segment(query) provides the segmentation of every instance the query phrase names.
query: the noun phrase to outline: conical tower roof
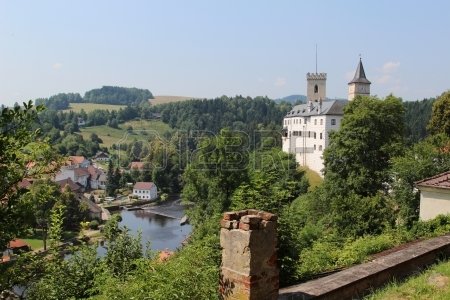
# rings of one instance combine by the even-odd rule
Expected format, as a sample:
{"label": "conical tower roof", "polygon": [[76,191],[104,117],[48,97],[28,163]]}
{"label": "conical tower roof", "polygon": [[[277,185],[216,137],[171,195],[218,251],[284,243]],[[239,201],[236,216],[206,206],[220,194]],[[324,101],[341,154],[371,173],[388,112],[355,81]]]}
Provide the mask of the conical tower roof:
{"label": "conical tower roof", "polygon": [[356,70],[354,78],[349,83],[349,84],[356,83],[362,83],[371,84],[371,83],[366,77],[362,62],[361,57],[360,60]]}

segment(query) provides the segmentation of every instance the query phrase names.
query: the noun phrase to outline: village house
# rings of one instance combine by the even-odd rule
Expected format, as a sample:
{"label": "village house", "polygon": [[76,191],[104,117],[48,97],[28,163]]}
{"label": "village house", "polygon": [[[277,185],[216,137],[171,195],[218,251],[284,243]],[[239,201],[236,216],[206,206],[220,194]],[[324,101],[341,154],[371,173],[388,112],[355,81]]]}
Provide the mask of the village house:
{"label": "village house", "polygon": [[56,181],[55,181],[60,187],[62,193],[64,191],[66,187],[69,187],[72,192],[78,194],[76,193],[81,193],[83,189],[83,186],[82,186],[78,183],[73,182],[71,178],[68,178]]}
{"label": "village house", "polygon": [[424,179],[415,183],[420,192],[420,210],[419,215],[421,220],[429,220],[434,218],[440,214],[450,214],[450,171],[448,171],[429,178]]}
{"label": "village house", "polygon": [[91,165],[87,169],[90,175],[90,188],[93,189],[106,189],[107,177],[105,173],[101,170]]}
{"label": "village house", "polygon": [[143,171],[144,169],[144,162],[139,162],[135,161],[137,162],[131,162],[130,166],[130,170],[134,170]]}
{"label": "village house", "polygon": [[91,164],[90,161],[83,156],[69,156],[69,158],[67,164],[69,166],[81,168],[86,168]]}
{"label": "village house", "polygon": [[139,199],[152,200],[156,199],[157,197],[157,189],[156,185],[152,182],[136,182],[136,183],[133,188],[133,195],[138,197]]}
{"label": "village house", "polygon": [[344,114],[344,106],[357,95],[370,95],[370,82],[366,77],[362,62],[360,59],[353,80],[348,83],[348,100],[332,100],[326,98],[326,85],[327,73],[307,73],[307,103],[295,106],[286,115],[283,120],[282,143],[282,150],[287,153],[291,153],[295,155],[296,162],[302,166],[306,166],[322,176],[323,162],[323,152],[329,144],[329,133],[334,130],[338,130]]}
{"label": "village house", "polygon": [[104,152],[99,152],[95,155],[94,160],[97,161],[101,161],[106,162],[110,160],[110,158],[108,154]]}
{"label": "village house", "polygon": [[90,174],[87,168],[69,168],[63,167],[55,176],[55,181],[59,181],[64,180],[70,178],[73,182],[78,183],[84,188],[82,189],[90,188],[89,184],[90,184],[89,178]]}

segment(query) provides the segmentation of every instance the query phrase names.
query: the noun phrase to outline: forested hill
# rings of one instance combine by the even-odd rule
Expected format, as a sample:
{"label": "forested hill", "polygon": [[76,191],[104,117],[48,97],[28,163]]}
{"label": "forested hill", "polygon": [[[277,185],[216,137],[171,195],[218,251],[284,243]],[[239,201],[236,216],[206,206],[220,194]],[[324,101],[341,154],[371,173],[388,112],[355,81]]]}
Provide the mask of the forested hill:
{"label": "forested hill", "polygon": [[131,88],[108,86],[104,86],[99,89],[94,89],[89,91],[84,94],[83,102],[89,103],[108,104],[114,104],[127,105],[138,104],[143,101],[147,101],[153,98],[152,93],[146,89]]}
{"label": "forested hill", "polygon": [[275,102],[279,103],[283,102],[292,103],[290,104],[306,103],[307,97],[304,95],[289,95],[291,96],[282,97],[284,98],[275,99]]}
{"label": "forested hill", "polygon": [[162,121],[169,124],[173,128],[188,130],[207,130],[216,133],[221,129],[227,127],[234,130],[238,130],[249,131],[247,130],[266,128],[271,125],[274,128],[281,125],[283,117],[290,108],[290,104],[277,104],[273,101],[265,97],[247,98],[239,96],[231,98],[224,97],[207,100],[191,100],[180,102],[159,105],[155,108],[161,113]]}
{"label": "forested hill", "polygon": [[87,91],[83,97],[78,93],[62,93],[46,98],[36,99],[36,105],[45,105],[48,109],[61,110],[68,109],[71,103],[93,103],[102,104],[125,105],[132,105],[136,106],[142,102],[153,98],[152,93],[147,89],[130,88],[111,86],[104,86],[101,88]]}
{"label": "forested hill", "polygon": [[405,110],[405,136],[409,144],[413,144],[423,139],[427,136],[427,130],[426,128],[431,116],[432,108],[435,98],[426,99],[414,101],[407,101],[403,102]]}

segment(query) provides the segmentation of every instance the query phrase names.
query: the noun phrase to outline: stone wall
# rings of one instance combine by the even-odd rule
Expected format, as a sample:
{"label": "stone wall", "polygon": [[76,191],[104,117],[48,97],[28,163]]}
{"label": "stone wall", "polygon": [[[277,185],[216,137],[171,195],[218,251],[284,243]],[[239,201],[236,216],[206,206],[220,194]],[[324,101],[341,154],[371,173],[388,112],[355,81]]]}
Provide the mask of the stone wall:
{"label": "stone wall", "polygon": [[276,226],[277,216],[267,212],[250,209],[236,212],[230,212],[224,213],[221,223],[220,244],[222,248],[222,263],[221,270],[220,291],[223,299],[230,300],[254,300],[277,299],[279,286],[279,271],[277,265],[277,230]]}

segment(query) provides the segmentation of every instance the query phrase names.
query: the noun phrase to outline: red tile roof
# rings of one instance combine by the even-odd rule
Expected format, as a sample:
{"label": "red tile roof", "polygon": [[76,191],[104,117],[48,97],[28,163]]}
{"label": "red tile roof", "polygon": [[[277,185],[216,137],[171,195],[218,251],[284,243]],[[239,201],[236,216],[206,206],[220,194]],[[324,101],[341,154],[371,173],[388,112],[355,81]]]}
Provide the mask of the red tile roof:
{"label": "red tile roof", "polygon": [[134,184],[134,189],[145,190],[149,190],[154,186],[153,182],[136,182],[135,186]]}
{"label": "red tile roof", "polygon": [[80,176],[89,176],[90,174],[87,168],[75,168],[74,170],[74,174],[79,177]]}
{"label": "red tile roof", "polygon": [[32,182],[33,181],[25,178],[23,179],[22,180],[22,181],[18,183],[18,186],[21,188],[29,188],[27,187],[31,186]]}
{"label": "red tile roof", "polygon": [[424,179],[415,183],[418,188],[423,187],[433,187],[446,189],[450,189],[450,171],[449,171],[442,173],[429,178]]}
{"label": "red tile roof", "polygon": [[132,169],[136,169],[141,170],[144,168],[144,162],[131,162],[130,168]]}
{"label": "red tile roof", "polygon": [[68,185],[72,192],[77,192],[79,191],[81,187],[77,184],[72,181],[71,178],[60,180],[55,182],[59,185],[60,185],[61,189],[61,191],[64,191],[65,187]]}
{"label": "red tile roof", "polygon": [[83,156],[69,156],[69,161],[73,164],[80,164],[84,162],[85,161],[85,157]]}
{"label": "red tile roof", "polygon": [[29,245],[24,241],[20,239],[12,239],[8,244],[8,248],[14,249],[15,248],[29,247]]}

